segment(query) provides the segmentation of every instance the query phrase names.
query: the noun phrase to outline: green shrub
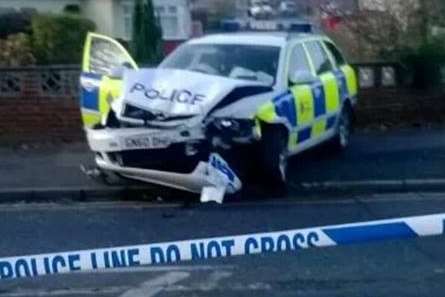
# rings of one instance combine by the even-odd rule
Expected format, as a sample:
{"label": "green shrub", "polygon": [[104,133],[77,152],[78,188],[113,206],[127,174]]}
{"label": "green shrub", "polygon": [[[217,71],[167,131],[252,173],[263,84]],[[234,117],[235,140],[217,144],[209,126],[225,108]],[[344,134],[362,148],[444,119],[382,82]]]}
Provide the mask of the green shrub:
{"label": "green shrub", "polygon": [[36,58],[38,64],[80,64],[82,56],[82,50],[87,32],[94,31],[95,25],[92,21],[73,15],[58,15],[46,14],[44,15],[35,15],[32,19],[31,23],[33,39],[33,52]]}
{"label": "green shrub", "polygon": [[32,53],[31,43],[31,39],[29,35],[22,33],[9,35],[6,39],[0,39],[0,67],[15,66],[22,66],[31,65],[35,63],[35,59]]}
{"label": "green shrub", "polygon": [[441,38],[434,38],[421,45],[416,50],[407,51],[402,56],[402,62],[410,69],[413,76],[413,86],[420,89],[434,88],[443,84],[444,77],[443,77],[441,69],[445,66],[445,40]]}

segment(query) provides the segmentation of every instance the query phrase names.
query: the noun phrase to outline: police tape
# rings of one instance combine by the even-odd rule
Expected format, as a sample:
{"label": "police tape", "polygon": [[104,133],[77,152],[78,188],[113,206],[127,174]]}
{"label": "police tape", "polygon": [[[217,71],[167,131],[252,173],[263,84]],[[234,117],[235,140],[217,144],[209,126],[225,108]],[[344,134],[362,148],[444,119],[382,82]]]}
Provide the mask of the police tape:
{"label": "police tape", "polygon": [[107,269],[173,263],[190,260],[202,260],[222,257],[277,252],[295,251],[306,248],[336,246],[357,243],[361,243],[381,240],[400,239],[439,235],[444,233],[445,214],[430,215],[356,223],[262,233],[179,241],[175,242],[156,243],[132,246],[76,251],[5,258],[0,258],[0,279],[9,279],[40,276],[83,271],[83,272]]}

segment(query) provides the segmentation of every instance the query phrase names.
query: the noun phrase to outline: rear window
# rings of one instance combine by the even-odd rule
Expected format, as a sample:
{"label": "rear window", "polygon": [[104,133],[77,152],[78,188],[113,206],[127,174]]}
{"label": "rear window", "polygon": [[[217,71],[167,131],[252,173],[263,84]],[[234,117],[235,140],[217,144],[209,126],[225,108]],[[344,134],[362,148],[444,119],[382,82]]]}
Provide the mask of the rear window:
{"label": "rear window", "polygon": [[345,60],[343,56],[336,46],[330,42],[326,42],[326,40],[324,43],[326,46],[328,50],[332,55],[335,61],[337,66],[342,66],[346,64]]}

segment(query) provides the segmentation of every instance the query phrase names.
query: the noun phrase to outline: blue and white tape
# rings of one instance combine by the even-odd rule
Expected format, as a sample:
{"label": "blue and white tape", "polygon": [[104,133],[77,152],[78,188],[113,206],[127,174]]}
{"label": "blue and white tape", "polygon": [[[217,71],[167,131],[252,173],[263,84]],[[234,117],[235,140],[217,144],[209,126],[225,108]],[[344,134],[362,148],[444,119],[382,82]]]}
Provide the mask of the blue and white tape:
{"label": "blue and white tape", "polygon": [[440,235],[444,233],[445,214],[432,215],[357,223],[272,232],[179,241],[175,242],[158,243],[121,247],[66,252],[5,258],[0,258],[0,279],[11,279],[83,271],[92,271],[106,269],[158,264],[176,263],[180,261],[197,260],[224,257],[275,252],[294,251],[307,248],[333,246],[382,240],[412,238],[416,237]]}

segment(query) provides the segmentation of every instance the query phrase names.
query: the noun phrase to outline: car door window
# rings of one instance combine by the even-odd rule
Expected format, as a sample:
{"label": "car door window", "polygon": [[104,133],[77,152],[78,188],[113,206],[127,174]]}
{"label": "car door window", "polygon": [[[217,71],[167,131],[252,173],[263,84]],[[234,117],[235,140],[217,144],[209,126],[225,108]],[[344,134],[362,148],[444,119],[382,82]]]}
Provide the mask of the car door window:
{"label": "car door window", "polygon": [[337,48],[335,45],[330,42],[325,41],[324,43],[329,52],[331,53],[337,66],[342,66],[346,64],[345,60],[342,54]]}
{"label": "car door window", "polygon": [[289,66],[289,72],[291,73],[297,71],[311,72],[311,70],[309,62],[307,58],[306,53],[302,45],[298,44],[293,48],[290,59]]}
{"label": "car door window", "polygon": [[137,69],[137,65],[124,47],[117,41],[106,36],[93,33],[90,33],[87,37],[82,70],[85,72],[94,73],[100,75],[111,75],[116,68],[123,67],[133,69]]}
{"label": "car door window", "polygon": [[306,46],[308,50],[317,75],[319,75],[329,71],[333,71],[333,66],[326,52],[320,43],[320,42],[316,41],[306,42]]}

